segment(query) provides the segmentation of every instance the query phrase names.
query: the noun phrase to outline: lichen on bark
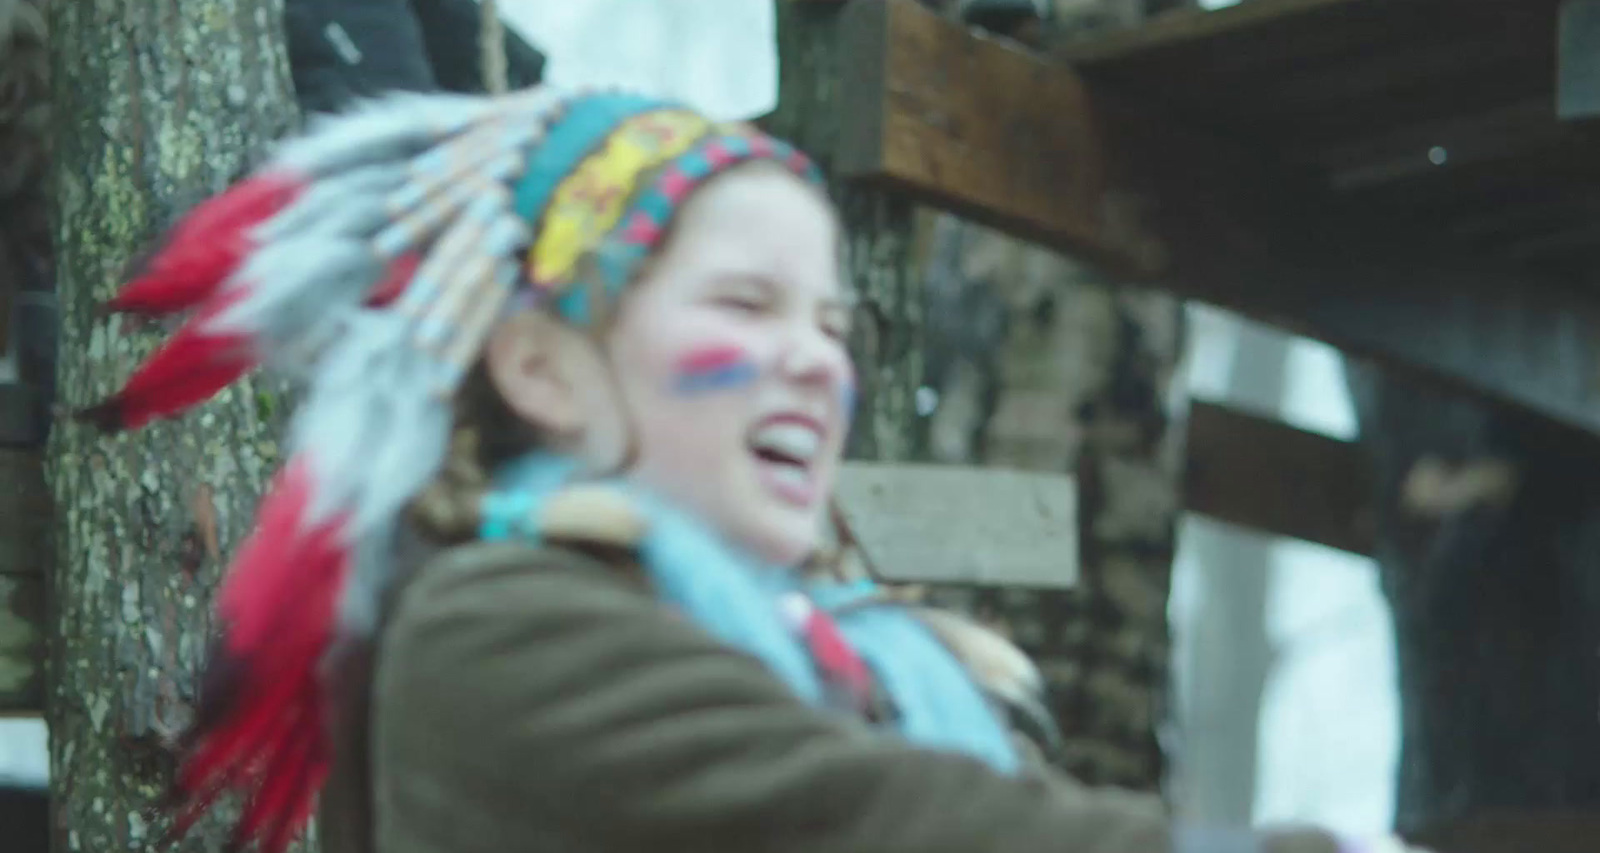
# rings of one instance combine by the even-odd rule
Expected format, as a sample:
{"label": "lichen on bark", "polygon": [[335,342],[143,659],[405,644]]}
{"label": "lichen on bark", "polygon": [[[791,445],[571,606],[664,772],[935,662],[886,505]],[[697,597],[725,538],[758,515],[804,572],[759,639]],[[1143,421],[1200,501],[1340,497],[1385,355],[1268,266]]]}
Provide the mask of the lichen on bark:
{"label": "lichen on bark", "polygon": [[[210,626],[209,605],[226,551],[248,527],[261,486],[278,461],[275,424],[258,402],[256,382],[247,380],[189,416],[131,434],[105,437],[69,420],[58,421],[51,440],[48,475],[56,506],[58,561],[50,583],[52,640],[47,685],[55,850],[145,850],[160,830],[146,816],[171,772],[166,738],[185,724]],[[265,144],[296,120],[282,40],[280,0],[204,0],[140,3],[81,0],[49,4],[52,61],[55,233],[61,313],[58,395],[63,408],[83,407],[111,393],[163,336],[163,325],[101,316],[96,306],[115,291],[132,259],[181,212],[243,172]],[[220,850],[226,837],[210,826],[183,843],[181,850]]]}

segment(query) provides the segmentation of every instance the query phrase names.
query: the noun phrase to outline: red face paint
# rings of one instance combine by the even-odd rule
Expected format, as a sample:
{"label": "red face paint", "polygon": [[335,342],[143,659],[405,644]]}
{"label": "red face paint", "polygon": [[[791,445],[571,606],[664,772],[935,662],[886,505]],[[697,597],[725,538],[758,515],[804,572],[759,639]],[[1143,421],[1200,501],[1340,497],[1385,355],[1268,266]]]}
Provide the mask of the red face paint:
{"label": "red face paint", "polygon": [[733,388],[748,384],[756,379],[758,372],[756,365],[743,350],[737,347],[724,345],[702,348],[690,352],[679,361],[676,370],[675,388],[680,393],[691,394]]}

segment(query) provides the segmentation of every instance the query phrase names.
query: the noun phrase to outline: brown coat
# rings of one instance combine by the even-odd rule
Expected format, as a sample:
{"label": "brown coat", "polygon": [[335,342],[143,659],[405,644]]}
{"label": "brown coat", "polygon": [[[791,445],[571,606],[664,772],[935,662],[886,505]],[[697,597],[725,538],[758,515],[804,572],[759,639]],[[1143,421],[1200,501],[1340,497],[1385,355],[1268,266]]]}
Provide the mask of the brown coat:
{"label": "brown coat", "polygon": [[453,548],[430,560],[406,583],[390,610],[370,679],[370,702],[351,702],[321,821],[327,853],[506,853],[660,851],[882,853],[1164,853],[1255,853],[1334,853],[1333,840],[1316,833],[1287,834],[1257,849],[1241,832],[1207,840],[1177,835],[1157,799],[1125,792],[1089,789],[1042,769],[1017,779],[1000,776],[973,759],[927,751],[803,704],[758,661],[726,647],[657,603],[618,557],[584,549],[480,543]]}

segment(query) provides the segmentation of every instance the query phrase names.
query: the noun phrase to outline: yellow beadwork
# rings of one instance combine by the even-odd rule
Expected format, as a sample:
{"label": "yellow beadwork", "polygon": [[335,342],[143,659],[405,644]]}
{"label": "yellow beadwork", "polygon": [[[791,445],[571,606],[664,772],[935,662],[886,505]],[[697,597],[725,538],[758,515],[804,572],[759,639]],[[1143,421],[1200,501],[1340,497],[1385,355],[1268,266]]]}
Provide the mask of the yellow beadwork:
{"label": "yellow beadwork", "polygon": [[621,123],[599,150],[585,158],[557,188],[544,214],[541,233],[528,255],[532,281],[541,288],[567,279],[578,259],[618,223],[642,175],[682,154],[713,128],[709,121],[689,111],[662,110],[637,115]]}

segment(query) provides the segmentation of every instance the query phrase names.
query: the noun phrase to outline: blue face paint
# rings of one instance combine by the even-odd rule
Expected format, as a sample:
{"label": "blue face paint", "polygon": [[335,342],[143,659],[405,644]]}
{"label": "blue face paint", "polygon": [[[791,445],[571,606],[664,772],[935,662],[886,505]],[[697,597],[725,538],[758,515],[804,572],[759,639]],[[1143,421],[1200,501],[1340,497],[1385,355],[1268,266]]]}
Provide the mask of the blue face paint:
{"label": "blue face paint", "polygon": [[683,358],[679,363],[676,373],[675,387],[679,394],[694,394],[736,388],[752,383],[758,376],[757,367],[740,348],[729,346],[717,346],[694,351]]}

